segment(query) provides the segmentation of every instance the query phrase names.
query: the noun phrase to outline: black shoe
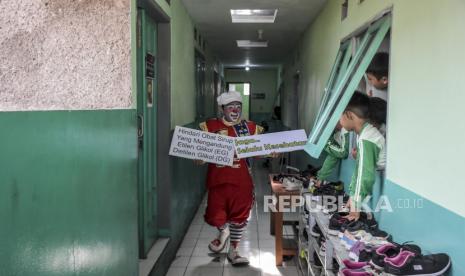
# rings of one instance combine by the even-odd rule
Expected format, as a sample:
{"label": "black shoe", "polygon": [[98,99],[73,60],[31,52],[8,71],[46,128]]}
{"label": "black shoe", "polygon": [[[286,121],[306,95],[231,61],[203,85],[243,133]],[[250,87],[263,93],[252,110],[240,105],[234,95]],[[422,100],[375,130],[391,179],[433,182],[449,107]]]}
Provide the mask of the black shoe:
{"label": "black shoe", "polygon": [[388,241],[392,241],[392,236],[388,233],[382,230],[378,229],[373,229],[375,230],[369,229],[368,228],[368,232],[374,237],[381,238],[388,240]]}
{"label": "black shoe", "polygon": [[377,229],[378,227],[378,223],[373,217],[369,218],[367,214],[368,213],[362,212],[361,211],[359,221],[363,222],[364,223],[368,226],[368,229]]}
{"label": "black shoe", "polygon": [[344,183],[340,181],[336,182],[330,182],[329,185],[331,185],[334,190],[339,191],[344,191]]}
{"label": "black shoe", "polygon": [[375,252],[370,250],[364,249],[360,251],[358,257],[358,262],[370,262],[370,260],[372,260],[374,253]]}
{"label": "black shoe", "polygon": [[343,225],[348,223],[349,222],[347,218],[343,218],[349,214],[347,213],[339,212],[341,213],[335,213],[330,219],[328,229],[328,233],[332,235],[338,235],[340,230]]}
{"label": "black shoe", "polygon": [[347,226],[346,230],[352,233],[353,232],[361,231],[362,230],[367,232],[368,226],[363,222],[359,220],[355,221],[354,221],[347,225]]}
{"label": "black shoe", "polygon": [[449,269],[451,264],[450,257],[446,254],[419,255],[411,254],[402,254],[409,251],[403,251],[397,256],[393,258],[385,258],[385,272],[395,275],[413,275],[432,276],[436,276],[443,275]]}
{"label": "black shoe", "polygon": [[398,255],[402,250],[407,250],[416,254],[417,255],[421,255],[421,249],[418,245],[405,243],[403,244],[392,243],[381,246],[377,250],[373,252],[373,256],[370,262],[370,265],[379,270],[384,270],[385,263],[384,260],[386,258],[392,258]]}

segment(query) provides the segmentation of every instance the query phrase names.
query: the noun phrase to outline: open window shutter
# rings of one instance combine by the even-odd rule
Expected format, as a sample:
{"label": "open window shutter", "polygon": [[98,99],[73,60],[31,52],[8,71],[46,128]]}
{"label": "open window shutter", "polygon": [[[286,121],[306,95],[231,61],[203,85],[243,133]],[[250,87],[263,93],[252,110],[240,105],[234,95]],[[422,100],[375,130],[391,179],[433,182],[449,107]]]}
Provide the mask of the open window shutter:
{"label": "open window shutter", "polygon": [[351,57],[351,51],[352,46],[350,40],[345,42],[341,45],[332,68],[329,79],[325,88],[323,99],[322,99],[315,123],[317,122],[324,108],[327,104],[332,92],[335,84],[339,82],[341,78],[347,69],[347,67]]}
{"label": "open window shutter", "polygon": [[[341,72],[336,78],[334,72],[332,72],[322,104],[314,126],[310,134],[309,139],[304,149],[309,155],[315,158],[319,157],[326,143],[333,132],[338,121],[359,83],[363,77],[371,61],[381,44],[391,25],[391,16],[387,15],[369,26],[355,53],[349,60],[346,66],[343,61],[340,66]],[[338,65],[334,65],[332,71],[337,70]],[[346,47],[350,50],[350,44]]]}

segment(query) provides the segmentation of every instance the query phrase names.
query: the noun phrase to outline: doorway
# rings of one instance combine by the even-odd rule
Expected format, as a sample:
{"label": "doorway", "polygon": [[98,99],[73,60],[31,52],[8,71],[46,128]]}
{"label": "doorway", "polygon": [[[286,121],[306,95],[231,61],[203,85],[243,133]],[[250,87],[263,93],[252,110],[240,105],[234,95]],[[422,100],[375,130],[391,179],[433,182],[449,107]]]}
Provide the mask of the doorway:
{"label": "doorway", "polygon": [[242,118],[246,120],[250,120],[250,93],[251,83],[249,82],[245,82],[243,83],[228,83],[227,88],[228,86],[228,91],[236,91],[242,94],[243,103],[242,104]]}
{"label": "doorway", "polygon": [[148,253],[152,246],[158,238],[158,232],[157,215],[158,211],[157,204],[157,130],[157,94],[158,88],[157,81],[157,24],[153,18],[149,16],[144,9],[139,9],[137,18],[140,37],[137,54],[137,80],[138,84],[137,95],[138,140],[138,216],[139,254],[140,258],[146,258]]}

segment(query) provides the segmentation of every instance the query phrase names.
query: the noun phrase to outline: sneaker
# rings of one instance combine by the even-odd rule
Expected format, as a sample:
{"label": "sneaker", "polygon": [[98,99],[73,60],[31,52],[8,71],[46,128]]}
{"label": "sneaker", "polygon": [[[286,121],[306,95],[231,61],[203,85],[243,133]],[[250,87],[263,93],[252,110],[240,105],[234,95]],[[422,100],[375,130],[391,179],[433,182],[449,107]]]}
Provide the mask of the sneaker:
{"label": "sneaker", "polygon": [[239,251],[238,253],[238,248],[231,245],[230,245],[227,256],[227,258],[232,265],[235,266],[245,266],[249,264],[249,260],[245,257],[240,256]]}
{"label": "sneaker", "polygon": [[358,262],[359,258],[360,252],[365,249],[365,245],[363,242],[357,241],[351,248],[349,254],[349,258],[353,260]]}
{"label": "sneaker", "polygon": [[450,268],[451,264],[450,257],[446,254],[418,255],[412,252],[406,250],[399,253],[396,257],[392,258],[385,258],[385,272],[395,275],[413,275],[436,276],[443,275]]}
{"label": "sneaker", "polygon": [[374,250],[372,248],[368,247],[365,244],[365,248],[360,251],[358,255],[358,259],[355,261],[362,262],[368,262],[372,259],[374,252]]}
{"label": "sneaker", "polygon": [[388,233],[382,230],[378,229],[373,229],[368,232],[374,237],[379,238],[380,238],[388,240],[392,240],[392,236]]}
{"label": "sneaker", "polygon": [[348,225],[347,226],[346,230],[352,233],[355,232],[362,230],[367,230],[368,226],[363,221],[359,220],[355,221],[354,221]]}
{"label": "sneaker", "polygon": [[348,219],[344,217],[348,215],[348,213],[342,212],[338,212],[340,213],[335,213],[330,219],[328,229],[328,233],[331,235],[338,235],[340,230],[343,225],[349,223]]}
{"label": "sneaker", "polygon": [[357,224],[358,221],[352,220],[353,221],[347,220],[348,221],[340,226],[339,234],[338,234],[340,238],[343,236],[347,229],[348,229],[356,224]]}
{"label": "sneaker", "polygon": [[227,226],[226,228],[219,232],[218,237],[212,241],[210,243],[208,246],[209,250],[213,252],[214,253],[218,253],[222,251],[225,247],[226,243],[229,238],[230,234],[229,228]]}
{"label": "sneaker", "polygon": [[340,181],[336,182],[330,182],[329,185],[330,185],[335,189],[333,190],[340,191],[344,191],[344,183]]}
{"label": "sneaker", "polygon": [[361,270],[353,270],[346,268],[342,270],[341,270],[339,274],[339,275],[344,276],[372,276],[377,275],[370,271],[371,270],[367,268],[365,271],[365,269]]}
{"label": "sneaker", "polygon": [[371,265],[367,262],[359,262],[351,261],[347,259],[345,259],[344,258],[343,263],[345,267],[345,268],[350,269],[362,269],[370,266]]}
{"label": "sneaker", "polygon": [[370,263],[373,267],[379,270],[384,270],[385,263],[384,260],[386,258],[392,258],[398,255],[402,251],[406,250],[414,253],[420,256],[421,252],[421,248],[416,245],[412,244],[404,244],[400,245],[395,243],[389,243],[385,245],[378,248],[374,253]]}

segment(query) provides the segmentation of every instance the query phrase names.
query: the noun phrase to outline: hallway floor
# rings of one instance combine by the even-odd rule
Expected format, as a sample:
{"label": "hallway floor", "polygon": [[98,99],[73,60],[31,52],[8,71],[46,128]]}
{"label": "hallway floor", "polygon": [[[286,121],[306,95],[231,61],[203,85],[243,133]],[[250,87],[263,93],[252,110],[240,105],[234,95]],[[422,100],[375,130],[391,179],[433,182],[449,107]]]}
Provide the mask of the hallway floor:
{"label": "hallway floor", "polygon": [[[247,230],[244,234],[240,247],[240,253],[249,258],[250,264],[248,267],[233,267],[226,258],[227,247],[221,254],[212,254],[207,247],[209,243],[217,235],[217,230],[204,222],[203,217],[204,211],[206,207],[206,197],[203,201],[188,231],[185,236],[182,244],[177,253],[175,260],[173,261],[167,274],[169,276],[215,276],[219,275],[270,276],[279,275],[298,276],[302,274],[299,272],[296,255],[291,259],[284,262],[282,267],[276,267],[274,254],[275,248],[274,236],[271,236],[269,231],[270,223],[270,214],[264,211],[263,202],[263,196],[272,194],[267,180],[268,178],[269,169],[263,167],[263,160],[257,160],[253,166],[253,176],[255,185],[256,201],[249,223]],[[291,235],[293,233],[291,228],[284,228],[284,233]],[[285,219],[291,219],[297,214],[285,214]]]}

